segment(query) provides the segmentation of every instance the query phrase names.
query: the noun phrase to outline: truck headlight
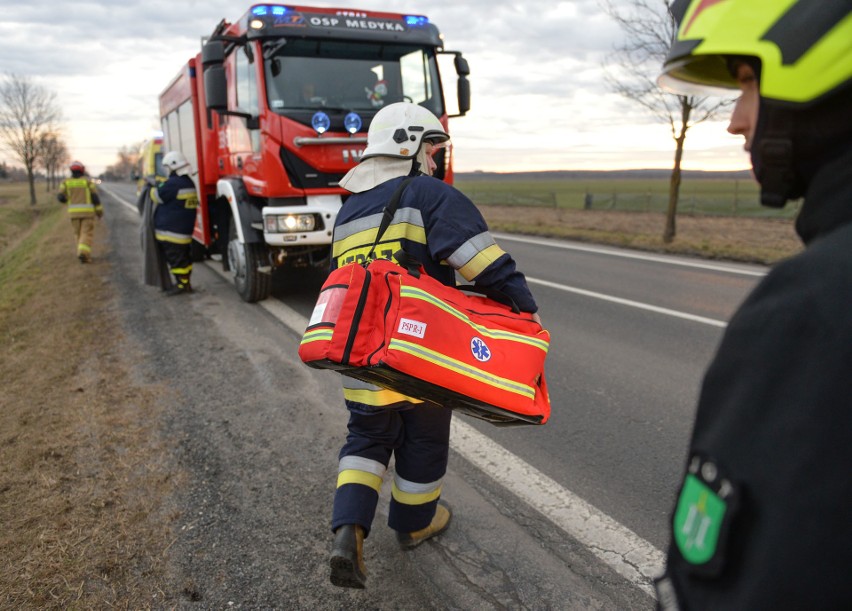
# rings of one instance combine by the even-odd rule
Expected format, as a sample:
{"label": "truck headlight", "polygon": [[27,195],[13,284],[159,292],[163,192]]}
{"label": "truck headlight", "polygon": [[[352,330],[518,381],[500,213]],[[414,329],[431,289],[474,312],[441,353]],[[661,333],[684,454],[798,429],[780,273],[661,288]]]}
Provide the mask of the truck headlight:
{"label": "truck headlight", "polygon": [[265,225],[267,233],[284,233],[307,232],[313,231],[316,226],[316,220],[313,214],[294,214],[292,215],[270,215],[265,217]]}

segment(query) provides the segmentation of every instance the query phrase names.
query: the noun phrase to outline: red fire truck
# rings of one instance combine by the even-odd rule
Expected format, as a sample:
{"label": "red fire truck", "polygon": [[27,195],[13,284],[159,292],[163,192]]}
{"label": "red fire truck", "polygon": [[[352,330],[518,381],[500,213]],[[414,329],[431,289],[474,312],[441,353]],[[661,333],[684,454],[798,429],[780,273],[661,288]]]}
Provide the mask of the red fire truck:
{"label": "red fire truck", "polygon": [[[333,226],[346,192],[338,186],[340,178],[360,160],[371,119],[382,106],[403,100],[421,104],[439,117],[446,129],[449,116],[463,116],[470,108],[469,68],[460,52],[444,50],[440,31],[425,16],[257,3],[233,24],[222,19],[203,45],[201,52],[184,66],[160,95],[160,111],[166,150],[181,150],[192,165],[200,199],[194,235],[196,256],[221,256],[223,267],[232,274],[238,294],[249,303],[267,298],[274,269],[284,266],[327,266]],[[457,89],[452,112],[446,107],[439,66],[451,63],[456,71]],[[439,178],[452,182],[451,149],[443,149],[437,158]]]}

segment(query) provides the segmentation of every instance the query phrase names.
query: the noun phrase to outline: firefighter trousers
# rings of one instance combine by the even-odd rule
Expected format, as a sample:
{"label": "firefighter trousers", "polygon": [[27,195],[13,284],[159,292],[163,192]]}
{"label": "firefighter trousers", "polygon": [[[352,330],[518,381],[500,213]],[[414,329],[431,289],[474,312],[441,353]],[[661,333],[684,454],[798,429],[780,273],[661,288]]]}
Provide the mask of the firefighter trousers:
{"label": "firefighter trousers", "polygon": [[189,284],[192,270],[191,244],[179,244],[174,242],[163,240],[158,240],[158,242],[171,272],[174,276],[178,284]]}
{"label": "firefighter trousers", "polygon": [[368,414],[350,409],[349,431],[346,442],[340,452],[337,487],[334,500],[332,531],[345,524],[361,525],[368,535],[374,518],[384,474],[393,455],[395,471],[387,525],[398,532],[413,532],[429,526],[434,516],[441,491],[442,480],[447,468],[452,410],[427,404],[418,404],[406,409],[378,409]]}
{"label": "firefighter trousers", "polygon": [[93,216],[88,217],[72,218],[71,221],[75,236],[77,252],[77,256],[88,261],[91,257],[92,246],[93,242],[95,221]]}

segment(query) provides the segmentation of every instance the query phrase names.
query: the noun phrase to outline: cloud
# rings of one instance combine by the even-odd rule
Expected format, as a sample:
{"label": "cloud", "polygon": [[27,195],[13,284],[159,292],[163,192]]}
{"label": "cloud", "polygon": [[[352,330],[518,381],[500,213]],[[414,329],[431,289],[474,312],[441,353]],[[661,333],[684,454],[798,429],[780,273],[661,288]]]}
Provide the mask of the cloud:
{"label": "cloud", "polygon": [[[306,4],[426,15],[440,28],[449,49],[462,51],[470,64],[473,108],[467,117],[451,120],[458,170],[567,169],[595,164],[634,167],[658,159],[656,168],[670,165],[672,146],[668,127],[657,122],[634,104],[606,90],[601,63],[622,35],[617,26],[601,11],[597,0],[548,1],[468,0],[435,0],[428,2],[405,0],[306,0]],[[59,95],[72,156],[82,158],[96,172],[115,162],[118,149],[145,140],[158,125],[158,96],[189,58],[199,52],[202,37],[209,35],[223,17],[234,22],[253,3],[228,0],[73,1],[58,6],[54,0],[0,0],[0,70],[30,77]],[[721,144],[729,156],[736,144]]]}

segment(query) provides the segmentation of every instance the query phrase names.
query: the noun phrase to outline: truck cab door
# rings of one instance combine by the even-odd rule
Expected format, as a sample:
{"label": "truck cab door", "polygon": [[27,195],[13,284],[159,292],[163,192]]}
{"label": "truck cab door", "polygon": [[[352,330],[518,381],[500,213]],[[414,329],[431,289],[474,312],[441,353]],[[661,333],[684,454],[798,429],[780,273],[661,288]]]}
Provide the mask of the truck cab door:
{"label": "truck cab door", "polygon": [[260,167],[258,160],[261,151],[262,137],[258,118],[260,114],[260,96],[257,64],[254,60],[255,56],[250,46],[236,48],[231,57],[233,68],[233,81],[235,85],[229,97],[229,108],[239,114],[228,116],[229,147],[232,167],[236,173],[245,176],[259,173]]}

